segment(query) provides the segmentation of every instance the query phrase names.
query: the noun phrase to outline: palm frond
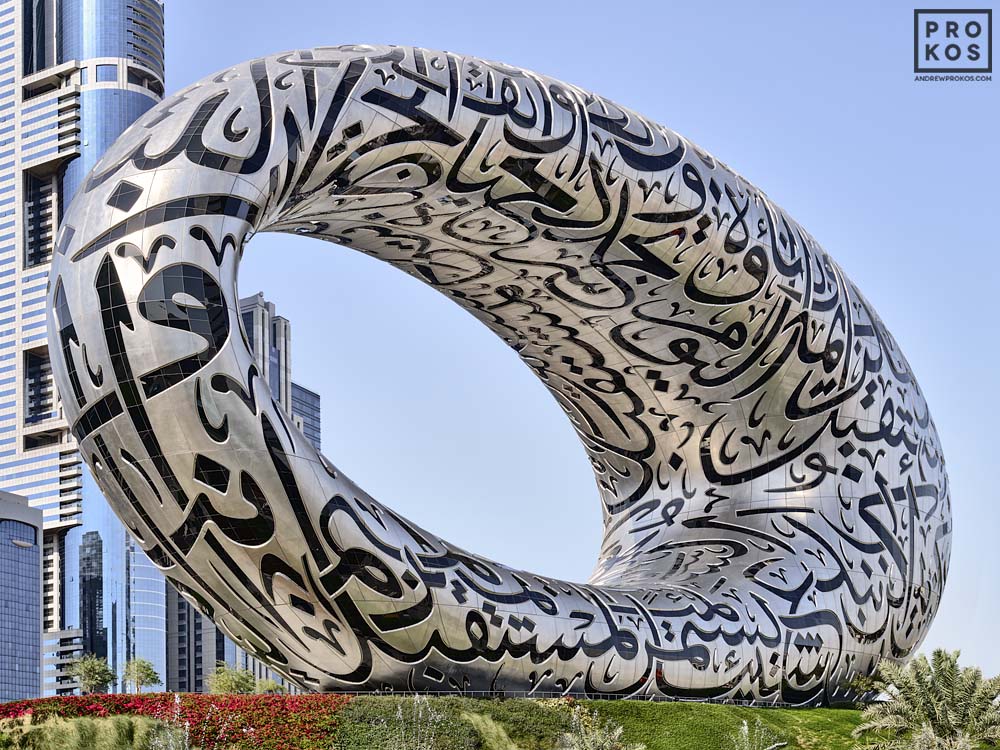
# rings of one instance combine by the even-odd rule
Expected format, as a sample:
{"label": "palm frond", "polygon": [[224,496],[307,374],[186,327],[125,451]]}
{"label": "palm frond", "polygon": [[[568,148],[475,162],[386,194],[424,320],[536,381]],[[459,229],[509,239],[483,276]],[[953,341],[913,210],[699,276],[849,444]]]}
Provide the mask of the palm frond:
{"label": "palm frond", "polygon": [[960,651],[934,650],[930,659],[923,655],[915,656],[906,667],[885,658],[880,662],[874,676],[877,684],[890,700],[870,705],[862,713],[862,723],[853,731],[854,736],[869,739],[863,750],[911,750],[918,748],[953,750],[976,747],[982,744],[1000,744],[1000,676],[985,681],[979,668],[960,668],[959,663]]}

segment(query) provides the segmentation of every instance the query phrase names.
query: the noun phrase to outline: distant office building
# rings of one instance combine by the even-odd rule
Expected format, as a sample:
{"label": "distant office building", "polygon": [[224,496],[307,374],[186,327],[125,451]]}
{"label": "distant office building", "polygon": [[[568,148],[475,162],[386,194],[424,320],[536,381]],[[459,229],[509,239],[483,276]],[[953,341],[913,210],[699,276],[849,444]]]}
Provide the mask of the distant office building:
{"label": "distant office building", "polygon": [[291,411],[294,423],[317,450],[321,450],[321,412],[320,395],[298,384],[293,382],[291,386]]}
{"label": "distant office building", "polygon": [[227,654],[227,645],[232,643],[210,620],[188,604],[174,588],[168,585],[167,596],[168,625],[166,642],[167,664],[167,690],[178,692],[208,692],[207,678],[218,662],[224,662],[235,665],[234,653]]}
{"label": "distant office building", "polygon": [[[64,674],[64,667],[84,650],[83,619],[96,614],[96,599],[82,605],[79,557],[87,508],[105,502],[91,481],[89,495],[80,457],[53,386],[45,326],[45,300],[49,266],[60,217],[87,174],[118,135],[162,98],[164,74],[163,4],[155,0],[0,0],[0,489],[18,493],[43,512],[43,682],[45,695],[75,692],[77,682]],[[90,557],[84,565],[91,597],[95,586]],[[98,647],[101,635],[89,625],[90,647]],[[112,605],[106,591],[101,604],[106,619]],[[103,556],[107,565],[110,541],[103,536]],[[83,553],[94,555],[93,537]]]}
{"label": "distant office building", "polygon": [[[202,692],[208,689],[207,679],[219,662],[250,671],[259,679],[270,678],[281,683],[282,679],[261,662],[232,641],[207,618],[199,613],[168,584],[167,589],[167,690],[182,692]],[[255,357],[255,363],[271,392],[272,398],[280,404],[307,438],[319,451],[321,430],[320,395],[293,382],[291,378],[291,323],[285,318],[277,315],[275,305],[265,299],[263,293],[240,299],[239,308],[242,324]]]}
{"label": "distant office building", "polygon": [[280,404],[285,411],[290,411],[292,395],[290,374],[291,328],[288,320],[276,314],[275,305],[264,298],[263,293],[241,299],[239,303],[239,308],[242,321],[258,370],[270,387],[272,398]]}
{"label": "distant office building", "polygon": [[255,359],[255,364],[270,388],[273,399],[292,417],[294,422],[316,448],[320,450],[321,418],[320,395],[292,381],[291,350],[291,323],[284,317],[277,315],[276,306],[265,298],[261,291],[255,295],[240,299],[239,308],[242,324]]}
{"label": "distant office building", "polygon": [[255,358],[255,364],[269,386],[273,398],[292,418],[297,427],[302,430],[306,438],[319,450],[321,445],[321,410],[320,395],[292,381],[291,352],[291,323],[285,318],[276,314],[276,306],[259,293],[239,300],[239,309],[242,323]]}
{"label": "distant office building", "polygon": [[41,696],[42,512],[28,506],[27,499],[5,492],[0,492],[0,570],[3,595],[0,599],[0,702]]}
{"label": "distant office building", "polygon": [[107,658],[107,629],[104,619],[104,566],[103,541],[99,532],[94,530],[84,533],[79,552],[80,623],[82,634],[82,651],[103,658]]}

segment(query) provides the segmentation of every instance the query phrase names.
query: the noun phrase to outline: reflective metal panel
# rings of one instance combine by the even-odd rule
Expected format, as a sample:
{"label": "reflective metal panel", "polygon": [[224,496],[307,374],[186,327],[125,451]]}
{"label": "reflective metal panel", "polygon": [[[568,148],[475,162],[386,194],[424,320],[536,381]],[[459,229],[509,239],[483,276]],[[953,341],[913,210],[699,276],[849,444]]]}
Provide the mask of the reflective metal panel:
{"label": "reflective metal panel", "polygon": [[[50,346],[66,411],[101,486],[149,556],[184,594],[245,647],[305,687],[322,690],[379,688],[733,698],[800,703],[848,698],[850,680],[885,658],[903,660],[919,645],[937,609],[948,566],[951,536],[948,485],[936,430],[908,364],[870,305],[810,236],[747,181],[674,132],[587,91],[503,64],[413,48],[349,46],[288,53],[236,66],[179,93],[144,116],[111,148],[85,182],[65,218],[51,278]],[[319,454],[272,401],[241,330],[235,279],[244,244],[255,230],[313,235],[381,258],[448,295],[508,343],[563,406],[591,459],[603,502],[605,535],[594,574],[587,585],[554,580],[494,563],[450,545],[368,496]],[[400,362],[400,388],[420,389]]]}

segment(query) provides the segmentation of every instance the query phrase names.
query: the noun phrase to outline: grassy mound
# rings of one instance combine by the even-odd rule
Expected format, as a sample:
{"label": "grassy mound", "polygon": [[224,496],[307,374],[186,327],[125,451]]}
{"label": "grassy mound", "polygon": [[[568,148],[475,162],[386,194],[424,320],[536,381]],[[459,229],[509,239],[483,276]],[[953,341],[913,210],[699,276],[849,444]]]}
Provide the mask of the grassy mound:
{"label": "grassy mound", "polygon": [[751,726],[758,720],[792,750],[848,750],[856,747],[858,741],[851,737],[851,732],[860,722],[860,711],[844,709],[763,709],[732,706],[689,703],[656,703],[632,701],[600,701],[586,703],[601,716],[623,726],[625,740],[645,743],[648,750],[730,750],[732,738],[737,734],[744,719]]}
{"label": "grassy mound", "polygon": [[[408,750],[409,746],[437,750],[552,750],[569,729],[572,702],[516,699],[498,700],[456,698],[431,698],[419,707],[410,699],[383,697],[354,698],[339,714],[334,746],[338,750]],[[627,743],[644,743],[648,750],[729,750],[744,720],[752,727],[758,721],[790,750],[848,750],[857,744],[850,734],[860,721],[859,711],[840,709],[760,709],[708,704],[625,701],[579,701],[602,720],[624,727],[623,740]]]}

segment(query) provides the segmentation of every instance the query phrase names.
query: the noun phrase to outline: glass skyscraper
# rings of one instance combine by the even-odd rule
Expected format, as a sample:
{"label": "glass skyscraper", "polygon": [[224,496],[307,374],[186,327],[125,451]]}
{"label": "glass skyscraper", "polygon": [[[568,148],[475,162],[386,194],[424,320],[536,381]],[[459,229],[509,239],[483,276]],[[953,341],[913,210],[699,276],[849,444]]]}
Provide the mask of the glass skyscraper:
{"label": "glass skyscraper", "polygon": [[316,448],[320,451],[321,425],[321,404],[320,395],[292,381],[291,349],[292,329],[290,321],[277,313],[275,304],[267,300],[261,291],[255,295],[239,299],[239,308],[241,321],[253,354],[258,371],[263,373],[273,398],[292,418],[293,422]]}
{"label": "glass skyscraper", "polygon": [[320,395],[292,381],[291,388],[291,411],[294,423],[317,450],[321,450],[321,408]]}
{"label": "glass skyscraper", "polygon": [[[65,676],[64,667],[84,650],[102,650],[120,666],[158,630],[165,632],[165,582],[140,551],[127,546],[123,529],[86,473],[53,387],[45,328],[45,299],[49,263],[61,214],[90,169],[121,132],[162,98],[164,83],[164,6],[155,0],[0,0],[0,489],[21,494],[43,514],[42,569],[43,689],[46,695],[74,692],[76,682]],[[118,562],[119,580],[108,574]]]}
{"label": "glass skyscraper", "polygon": [[41,550],[42,524],[42,512],[28,506],[24,498],[0,491],[0,574],[2,578],[3,596],[0,600],[0,702],[37,697],[41,694],[40,650],[41,646],[42,558]]}
{"label": "glass skyscraper", "polygon": [[106,658],[117,679],[108,687],[111,692],[125,691],[126,687],[122,678],[125,666],[130,659],[141,658],[150,662],[164,682],[167,674],[166,638],[167,592],[169,586],[165,578],[126,530],[101,493],[86,468],[82,479],[84,504],[80,525],[66,534],[63,546],[65,566],[65,621],[79,631],[79,651]]}
{"label": "glass skyscraper", "polygon": [[80,606],[79,622],[82,632],[82,651],[105,659],[108,654],[108,633],[104,618],[104,558],[103,539],[98,531],[92,530],[83,534],[79,550],[79,560],[78,564],[79,576]]}

